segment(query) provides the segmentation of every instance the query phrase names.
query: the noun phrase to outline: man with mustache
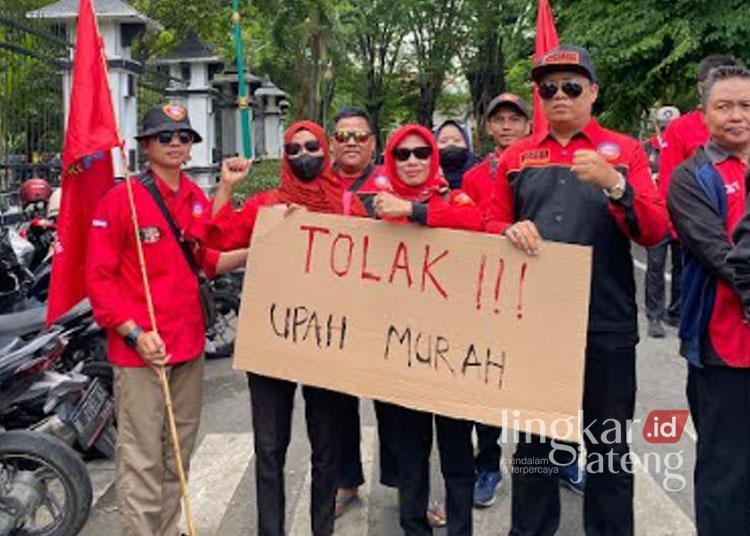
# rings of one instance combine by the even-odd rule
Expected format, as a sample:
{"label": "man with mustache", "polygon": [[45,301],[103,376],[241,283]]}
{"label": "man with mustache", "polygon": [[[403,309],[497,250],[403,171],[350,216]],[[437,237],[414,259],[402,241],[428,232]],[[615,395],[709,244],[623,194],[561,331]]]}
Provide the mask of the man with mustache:
{"label": "man with mustache", "polygon": [[[731,535],[747,534],[746,518],[750,495],[747,484],[750,470],[745,462],[750,446],[750,436],[747,432],[747,416],[750,406],[750,327],[742,310],[750,311],[750,256],[748,252],[748,220],[745,216],[748,166],[750,155],[750,71],[741,66],[722,66],[711,71],[705,82],[702,94],[703,113],[709,133],[709,141],[673,172],[667,200],[671,219],[684,252],[682,310],[680,325],[680,354],[689,361],[693,397],[691,405],[698,436],[695,472],[695,515],[698,535]],[[738,244],[732,252],[732,233]]]}
{"label": "man with mustache", "polygon": [[[374,161],[377,139],[372,127],[372,119],[366,111],[356,108],[344,107],[334,116],[335,128],[330,138],[334,174],[344,189],[353,194],[360,190],[370,177],[379,170]],[[336,515],[340,516],[359,502],[358,488],[364,483],[360,446],[361,436],[361,426],[359,410],[359,398],[342,394],[343,401],[341,415],[341,442],[339,484],[336,501]],[[395,488],[397,471],[392,438],[393,426],[389,404],[375,402],[380,448],[381,484]]]}
{"label": "man with mustache", "polygon": [[[587,536],[633,535],[633,475],[626,431],[634,413],[636,384],[635,354],[638,332],[631,240],[648,247],[659,242],[668,232],[668,219],[664,203],[651,180],[647,157],[637,140],[602,127],[591,114],[599,91],[594,65],[587,50],[565,44],[536,59],[531,73],[543,102],[542,108],[549,127],[511,146],[501,157],[488,216],[487,231],[503,233],[512,245],[531,255],[537,255],[544,240],[591,246],[593,251],[592,276],[582,404],[587,458],[587,472],[583,523]],[[557,472],[575,456],[574,447],[530,434],[518,443],[513,466],[533,469],[529,472],[512,474],[512,536],[553,535],[559,526],[560,512]],[[612,438],[605,433],[615,425],[624,433]]]}

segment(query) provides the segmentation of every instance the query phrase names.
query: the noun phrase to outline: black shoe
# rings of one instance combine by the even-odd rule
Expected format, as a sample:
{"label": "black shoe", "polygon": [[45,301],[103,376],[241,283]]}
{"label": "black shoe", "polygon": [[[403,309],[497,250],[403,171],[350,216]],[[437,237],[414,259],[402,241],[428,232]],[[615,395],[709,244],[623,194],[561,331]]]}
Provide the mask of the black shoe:
{"label": "black shoe", "polygon": [[663,326],[660,320],[656,319],[657,320],[649,320],[648,325],[648,336],[655,338],[664,338],[666,334]]}

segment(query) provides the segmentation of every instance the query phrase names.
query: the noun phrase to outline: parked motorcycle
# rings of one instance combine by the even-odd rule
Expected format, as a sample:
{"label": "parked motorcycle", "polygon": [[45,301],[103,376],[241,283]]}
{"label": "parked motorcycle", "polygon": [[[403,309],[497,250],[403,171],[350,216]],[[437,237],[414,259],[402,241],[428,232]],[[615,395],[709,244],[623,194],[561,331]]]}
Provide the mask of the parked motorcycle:
{"label": "parked motorcycle", "polygon": [[0,431],[0,536],[23,535],[53,536],[79,534],[89,517],[92,501],[92,485],[85,465],[75,451],[58,439],[47,434],[25,430],[9,431]]}
{"label": "parked motorcycle", "polygon": [[205,353],[207,359],[227,358],[233,355],[236,334],[241,292],[244,275],[244,271],[237,271],[218,276],[211,281],[211,287],[217,313],[217,318],[213,325],[207,327]]}
{"label": "parked motorcycle", "polygon": [[90,480],[85,465],[70,445],[75,444],[84,452],[95,447],[113,456],[114,440],[111,398],[97,380],[92,380],[80,373],[81,362],[73,370],[65,371],[64,357],[69,333],[60,325],[27,341],[19,337],[4,339],[0,351],[0,536],[14,534],[43,535],[76,534],[84,525],[90,512],[92,492]]}
{"label": "parked motorcycle", "polygon": [[22,345],[18,342],[6,344],[0,356],[0,425],[7,429],[29,429],[47,433],[79,448],[83,453],[95,450],[113,459],[116,433],[113,424],[114,404],[105,381],[83,374],[85,361],[75,361],[76,356],[69,352],[70,336],[84,328],[78,325],[69,331],[58,325]]}

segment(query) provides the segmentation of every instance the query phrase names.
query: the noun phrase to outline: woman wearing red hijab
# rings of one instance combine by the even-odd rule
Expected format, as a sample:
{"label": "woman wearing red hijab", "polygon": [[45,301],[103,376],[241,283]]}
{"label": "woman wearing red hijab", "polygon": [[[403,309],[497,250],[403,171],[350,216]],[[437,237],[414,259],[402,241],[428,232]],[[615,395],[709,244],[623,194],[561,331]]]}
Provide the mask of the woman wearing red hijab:
{"label": "woman wearing red hijab", "polygon": [[431,132],[421,125],[409,124],[396,130],[389,138],[385,152],[385,162],[381,173],[371,177],[357,193],[370,215],[390,221],[413,222],[428,226],[470,230],[482,230],[482,214],[469,195],[460,190],[450,191],[447,181],[442,177],[438,147]]}
{"label": "woman wearing red hijab", "polygon": [[[447,182],[441,177],[438,148],[431,132],[420,125],[406,125],[393,132],[386,147],[384,173],[371,178],[358,192],[369,214],[386,220],[404,222],[410,221],[433,227],[478,230],[482,228],[481,213],[470,197],[459,190],[449,191]],[[391,416],[398,455],[400,524],[407,536],[432,535],[432,529],[425,515],[429,501],[429,460],[433,435],[433,414],[386,404],[385,409]],[[472,422],[435,415],[442,472],[446,487],[447,536],[470,536],[472,532],[472,509],[475,474],[471,438]]]}
{"label": "woman wearing red hijab", "polygon": [[[343,189],[332,173],[324,131],[315,123],[301,121],[292,125],[285,133],[284,155],[279,187],[250,197],[239,211],[234,211],[229,202],[233,189],[239,181],[223,182],[214,200],[215,213],[212,223],[206,227],[205,242],[218,249],[233,249],[233,244],[248,245],[260,207],[277,204],[300,205],[314,212],[343,213]],[[264,536],[283,536],[285,511],[284,467],[291,429],[291,420],[296,383],[248,373],[251,399],[256,461],[256,497],[258,513],[258,534]],[[335,499],[338,479],[339,415],[342,394],[303,385],[308,434],[312,451],[311,523],[313,536],[329,536],[333,534]],[[347,200],[349,212],[364,213],[360,205]]]}
{"label": "woman wearing red hijab", "polygon": [[[204,241],[221,250],[233,249],[232,244],[242,244],[242,248],[248,246],[259,208],[279,204],[295,204],[316,212],[339,214],[344,212],[344,191],[332,171],[328,147],[324,131],[318,124],[308,121],[299,121],[290,126],[284,136],[284,155],[278,188],[261,192],[247,199],[240,210],[235,211],[231,203],[232,193],[244,176],[230,182],[222,180],[213,200],[214,214],[212,224],[206,227]],[[364,210],[358,202],[353,203],[347,198],[347,213],[364,216]]]}

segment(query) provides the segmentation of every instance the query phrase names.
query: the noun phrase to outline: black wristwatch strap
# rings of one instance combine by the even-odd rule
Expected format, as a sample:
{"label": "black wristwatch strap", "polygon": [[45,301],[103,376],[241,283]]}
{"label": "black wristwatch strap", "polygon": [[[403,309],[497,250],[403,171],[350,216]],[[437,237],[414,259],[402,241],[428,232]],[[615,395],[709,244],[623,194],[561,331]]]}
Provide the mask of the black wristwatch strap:
{"label": "black wristwatch strap", "polygon": [[134,349],[137,347],[137,342],[138,338],[143,332],[142,327],[137,326],[133,329],[123,337],[126,344],[130,347]]}

